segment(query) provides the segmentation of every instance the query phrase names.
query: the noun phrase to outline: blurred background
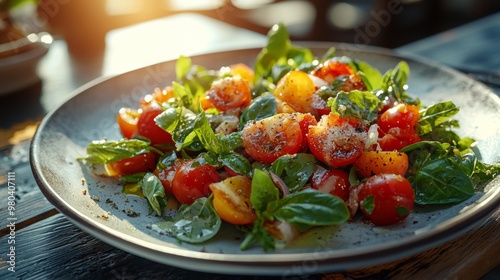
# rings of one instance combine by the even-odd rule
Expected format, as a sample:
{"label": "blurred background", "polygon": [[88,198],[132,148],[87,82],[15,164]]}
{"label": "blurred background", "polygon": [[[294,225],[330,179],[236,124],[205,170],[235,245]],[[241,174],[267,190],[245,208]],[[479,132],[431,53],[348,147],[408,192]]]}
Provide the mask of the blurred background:
{"label": "blurred background", "polygon": [[[500,11],[500,1],[494,0],[321,0],[163,0],[40,0],[38,10],[42,16],[41,20],[49,24],[49,32],[66,39],[71,48],[79,47],[88,50],[102,47],[106,33],[113,29],[148,20],[184,12],[195,12],[240,27],[265,34],[274,23],[281,22],[287,24],[293,40],[312,40],[354,43],[394,48],[488,15]],[[196,36],[196,34],[186,34],[186,36]]]}

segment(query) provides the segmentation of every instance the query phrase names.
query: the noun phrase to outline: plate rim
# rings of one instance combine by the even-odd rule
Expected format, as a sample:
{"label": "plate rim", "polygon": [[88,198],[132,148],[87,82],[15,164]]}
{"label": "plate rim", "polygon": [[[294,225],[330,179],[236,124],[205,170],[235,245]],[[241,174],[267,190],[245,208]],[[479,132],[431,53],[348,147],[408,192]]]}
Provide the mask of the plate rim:
{"label": "plate rim", "polygon": [[[396,241],[365,245],[360,248],[339,250],[345,255],[332,257],[332,252],[328,250],[323,252],[275,254],[271,253],[255,254],[226,254],[199,252],[188,249],[165,247],[169,250],[159,250],[154,243],[142,241],[135,237],[124,234],[94,222],[88,217],[80,213],[60,197],[43,175],[37,153],[44,129],[58,112],[72,99],[99,84],[120,76],[149,67],[175,61],[167,60],[115,75],[97,78],[76,89],[62,103],[51,110],[42,120],[30,144],[30,165],[38,186],[44,195],[51,203],[57,209],[76,226],[97,238],[120,249],[153,261],[186,269],[207,272],[229,274],[246,274],[241,269],[250,267],[262,269],[258,271],[254,270],[248,274],[270,275],[282,274],[284,269],[299,265],[308,259],[315,261],[318,265],[316,272],[339,269],[354,269],[376,264],[385,261],[392,261],[401,257],[414,255],[446,242],[463,234],[468,230],[483,221],[486,216],[494,211],[500,201],[500,188],[496,187],[493,193],[480,201],[468,207],[468,211],[439,224],[433,230],[405,237]],[[354,51],[389,56],[394,58],[424,64],[460,75],[465,79],[472,80],[489,90],[487,86],[447,66],[404,55],[393,50],[369,46],[365,46]],[[314,48],[336,47],[340,44],[335,42],[297,42],[298,45]],[[223,53],[256,50],[261,48],[250,48],[219,51],[191,56],[193,60],[200,57]],[[499,176],[490,184],[500,184]],[[203,264],[199,266],[193,266],[193,262]],[[416,247],[415,243],[426,243]],[[492,91],[486,94],[496,96]],[[228,270],[220,270],[221,265]],[[461,220],[472,221],[466,224]],[[381,254],[390,255],[381,258]],[[372,261],[375,257],[380,261]],[[214,263],[218,266],[209,265]]]}

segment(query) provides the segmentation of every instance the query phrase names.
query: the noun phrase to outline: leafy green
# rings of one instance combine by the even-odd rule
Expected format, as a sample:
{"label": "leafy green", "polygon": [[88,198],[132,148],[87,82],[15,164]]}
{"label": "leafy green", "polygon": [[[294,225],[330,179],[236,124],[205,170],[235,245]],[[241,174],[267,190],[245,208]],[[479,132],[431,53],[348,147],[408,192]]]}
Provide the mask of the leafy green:
{"label": "leafy green", "polygon": [[184,204],[179,209],[176,216],[173,221],[161,224],[161,227],[179,240],[191,243],[202,243],[214,237],[219,232],[222,222],[220,218],[215,211],[213,207],[211,198],[203,197],[196,200],[193,204],[189,205]]}
{"label": "leafy green", "polygon": [[280,177],[285,183],[289,189],[290,192],[295,192],[300,190],[308,181],[314,172],[316,165],[316,158],[311,154],[301,153],[291,155],[286,155],[281,157],[274,161],[271,167],[271,171]]}
{"label": "leafy green", "polygon": [[459,109],[454,103],[450,101],[437,103],[424,109],[419,112],[420,115],[418,121],[418,134],[422,135],[430,132],[444,124],[448,123],[449,119],[458,113]]}
{"label": "leafy green", "polygon": [[264,222],[272,217],[266,216],[265,211],[267,208],[268,204],[279,199],[279,191],[274,184],[267,172],[259,169],[255,169],[252,179],[251,192],[250,200],[259,218],[253,223],[251,231],[247,233],[245,238],[240,247],[241,251],[247,249],[252,243],[257,242],[261,244],[265,251],[273,250],[275,246],[274,238],[271,237],[264,226]]}
{"label": "leafy green", "polygon": [[356,71],[358,75],[363,81],[368,91],[373,91],[382,88],[383,79],[381,74],[379,70],[373,67],[369,64],[363,61],[355,59],[352,59],[350,64],[352,68]]}
{"label": "leafy green", "polygon": [[379,100],[375,95],[368,91],[352,90],[354,91],[346,92],[342,91],[337,94],[335,98],[329,100],[329,104],[333,112],[339,113],[341,117],[353,117],[366,122],[371,123],[377,119]]}
{"label": "leafy green", "polygon": [[340,224],[347,221],[350,215],[346,205],[344,201],[336,196],[311,189],[308,189],[288,195],[280,200],[276,200],[269,203],[267,210],[269,216],[272,216],[279,220],[288,222],[296,225],[303,229],[313,226],[322,226]]}
{"label": "leafy green", "polygon": [[161,182],[158,177],[151,173],[146,173],[143,179],[138,183],[141,187],[144,196],[147,200],[150,211],[150,215],[154,211],[158,216],[162,216],[162,213],[165,207],[167,202],[166,197],[163,186]]}
{"label": "leafy green", "polygon": [[410,104],[416,105],[420,105],[418,98],[413,98],[406,93],[407,83],[410,74],[410,70],[408,64],[404,61],[402,61],[397,64],[395,68],[389,70],[383,75],[382,80],[382,87],[383,93],[379,95],[379,99],[383,100],[388,97],[392,97],[397,101],[404,102]]}
{"label": "leafy green", "polygon": [[243,144],[240,133],[232,133],[228,135],[216,135],[212,129],[208,120],[208,119],[203,111],[195,118],[193,131],[196,135],[203,146],[208,152],[202,156],[211,158],[208,163],[212,165],[224,165],[230,167],[233,171],[250,177],[251,166],[249,160],[234,151],[238,148],[243,146]]}
{"label": "leafy green", "polygon": [[213,81],[220,77],[213,71],[209,71],[199,65],[193,65],[191,59],[181,55],[176,62],[176,81],[172,83],[174,91],[174,95],[178,98],[179,106],[183,106],[194,112],[198,112],[199,106],[199,99],[210,87]]}
{"label": "leafy green", "polygon": [[273,94],[264,94],[254,99],[252,103],[247,107],[243,111],[240,117],[240,121],[239,128],[241,130],[247,122],[254,120],[256,121],[262,119],[272,116],[276,114],[276,100]]}
{"label": "leafy green", "polygon": [[252,180],[252,190],[250,200],[258,216],[262,216],[267,207],[270,202],[275,201],[279,199],[279,191],[274,184],[267,172],[255,168]]}
{"label": "leafy green", "polygon": [[179,151],[182,149],[187,149],[195,151],[199,151],[203,148],[197,138],[195,133],[193,132],[194,128],[194,123],[196,116],[193,112],[183,107],[176,108],[169,108],[164,111],[155,118],[156,124],[163,129],[171,134],[177,151]]}
{"label": "leafy green", "polygon": [[432,142],[420,142],[406,147],[400,151],[408,153],[410,161],[409,180],[414,189],[415,195],[415,202],[419,204],[443,204],[459,202],[471,197],[474,192],[474,186],[470,177],[469,178],[470,170],[461,167],[461,161],[454,152],[454,148],[446,143]]}
{"label": "leafy green", "polygon": [[110,162],[114,162],[122,159],[129,158],[142,154],[146,153],[150,151],[150,147],[148,142],[136,139],[123,139],[115,141],[108,141],[104,140],[98,141],[92,141],[87,147],[87,156],[78,160],[84,160],[90,164],[105,164]]}
{"label": "leafy green", "polygon": [[294,69],[305,63],[308,63],[314,60],[314,56],[309,49],[293,45],[292,44],[289,38],[289,34],[285,26],[281,23],[273,26],[267,35],[268,39],[268,43],[257,56],[254,68],[254,85],[257,87],[261,85],[265,79],[275,83],[280,78],[283,73],[283,69]]}

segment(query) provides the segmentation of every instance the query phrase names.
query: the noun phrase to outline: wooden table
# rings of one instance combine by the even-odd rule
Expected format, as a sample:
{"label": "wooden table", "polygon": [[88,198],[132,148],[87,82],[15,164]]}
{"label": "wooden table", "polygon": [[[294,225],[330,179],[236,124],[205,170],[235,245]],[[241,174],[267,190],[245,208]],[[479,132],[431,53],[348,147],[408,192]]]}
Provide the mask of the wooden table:
{"label": "wooden table", "polygon": [[[238,28],[195,14],[181,14],[133,26],[115,30],[107,34],[105,51],[86,57],[68,53],[64,40],[56,40],[40,66],[39,72],[42,81],[10,95],[0,97],[1,118],[0,123],[0,220],[7,224],[7,181],[9,174],[15,176],[16,190],[16,206],[15,245],[16,261],[15,272],[9,271],[7,247],[12,230],[7,226],[0,229],[0,279],[256,279],[258,277],[230,275],[218,275],[195,272],[156,263],[117,249],[95,238],[73,225],[48,202],[38,188],[29,166],[29,150],[30,140],[39,122],[47,112],[65,100],[76,88],[97,77],[116,74],[159,61],[177,58],[180,54],[189,55],[214,51],[263,45],[266,41],[265,36]],[[416,255],[389,263],[352,271],[342,271],[308,276],[313,279],[357,279],[361,278],[382,279],[478,279],[500,265],[500,211],[498,207],[488,218],[468,232],[446,243]],[[486,71],[500,71],[499,51],[500,45],[500,13],[487,19],[399,48],[401,52],[447,63],[455,67]],[[205,36],[192,41],[167,40],[200,28]],[[278,279],[282,277],[260,277],[258,279]],[[151,38],[164,38],[155,43]],[[500,87],[496,87],[496,92],[500,94]],[[300,275],[296,279],[305,279]]]}

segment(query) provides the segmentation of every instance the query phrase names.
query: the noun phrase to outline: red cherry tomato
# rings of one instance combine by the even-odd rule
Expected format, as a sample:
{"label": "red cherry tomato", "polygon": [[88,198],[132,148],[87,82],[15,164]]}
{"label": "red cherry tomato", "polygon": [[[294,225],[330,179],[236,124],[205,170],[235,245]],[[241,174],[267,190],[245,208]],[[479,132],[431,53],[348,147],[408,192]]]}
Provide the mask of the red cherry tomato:
{"label": "red cherry tomato", "polygon": [[334,168],[345,166],[351,164],[360,156],[364,149],[365,145],[365,140],[367,136],[367,128],[361,121],[353,118],[342,118],[332,113],[323,116],[316,126],[310,126],[307,138],[310,150],[316,158]]}
{"label": "red cherry tomato", "polygon": [[348,92],[354,90],[366,90],[366,86],[362,80],[349,65],[343,63],[335,60],[336,59],[331,59],[321,64],[312,71],[311,74],[324,80],[329,84],[332,84],[338,77],[343,76],[347,76],[343,83],[339,85],[335,85],[335,89],[344,91]]}
{"label": "red cherry tomato", "polygon": [[318,190],[322,192],[329,193],[338,197],[347,202],[349,198],[350,191],[349,174],[343,170],[337,169],[332,169],[328,170],[320,166],[319,165],[312,177],[312,188]]}
{"label": "red cherry tomato", "polygon": [[358,194],[358,199],[361,210],[375,225],[388,225],[397,223],[405,219],[412,210],[414,205],[414,191],[408,180],[404,176],[393,174],[382,174],[375,175],[367,179],[360,187]]}
{"label": "red cherry tomato", "polygon": [[384,112],[380,117],[378,122],[379,130],[381,136],[378,142],[383,150],[389,151],[394,150],[399,150],[406,146],[421,141],[415,131],[415,127],[418,121],[419,115],[419,109],[417,106],[401,103],[399,103]]}
{"label": "red cherry tomato", "polygon": [[210,89],[205,93],[210,102],[218,109],[222,111],[226,111],[232,109],[243,108],[249,105],[251,100],[251,90],[248,81],[244,80],[240,76],[228,77],[214,81]]}
{"label": "red cherry tomato", "polygon": [[203,197],[208,197],[211,193],[209,186],[212,183],[219,182],[220,180],[219,175],[215,167],[207,164],[203,165],[197,165],[194,160],[188,160],[179,165],[171,183],[172,192],[178,201],[183,204],[192,204],[197,199]]}
{"label": "red cherry tomato", "polygon": [[116,116],[116,119],[120,129],[121,133],[125,138],[129,139],[134,137],[137,133],[137,127],[138,119],[140,114],[137,110],[129,108],[121,108]]}
{"label": "red cherry tomato", "polygon": [[108,172],[113,176],[120,176],[129,175],[142,172],[151,171],[155,169],[157,163],[158,155],[152,152],[142,154],[138,155],[131,158],[127,158],[114,162],[108,163],[107,166]]}
{"label": "red cherry tomato", "polygon": [[242,137],[245,150],[250,156],[258,161],[266,163],[271,163],[281,156],[289,154],[295,154],[308,146],[303,141],[305,138],[306,128],[308,128],[310,123],[316,122],[313,116],[309,114],[295,113],[290,114],[282,113],[257,121],[250,122],[246,124],[242,131]]}
{"label": "red cherry tomato", "polygon": [[162,90],[158,88],[155,89],[153,93],[147,95],[140,99],[139,103],[139,107],[143,109],[144,110],[149,107],[153,105],[157,105],[166,102],[170,99],[175,97],[174,93],[173,88],[172,86],[169,86]]}
{"label": "red cherry tomato", "polygon": [[151,142],[152,145],[156,145],[161,144],[168,143],[172,144],[173,143],[171,135],[156,124],[154,120],[159,114],[164,111],[158,106],[152,106],[145,109],[140,115],[138,121],[138,135],[148,138]]}
{"label": "red cherry tomato", "polygon": [[156,168],[153,173],[159,178],[166,192],[173,193],[172,186],[172,182],[178,167],[179,167],[182,162],[182,160],[178,159],[171,165],[166,168],[162,169],[158,166]]}

